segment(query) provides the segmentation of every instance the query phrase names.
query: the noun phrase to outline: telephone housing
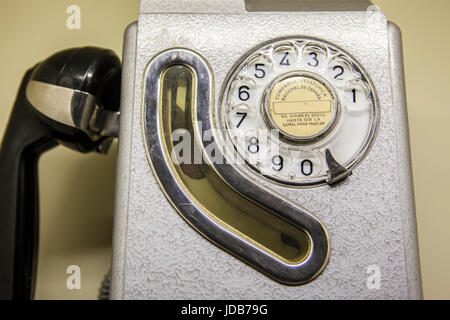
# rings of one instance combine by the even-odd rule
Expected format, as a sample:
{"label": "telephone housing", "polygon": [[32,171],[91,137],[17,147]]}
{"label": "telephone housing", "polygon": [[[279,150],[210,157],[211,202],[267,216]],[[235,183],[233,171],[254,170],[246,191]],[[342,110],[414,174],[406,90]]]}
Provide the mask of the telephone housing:
{"label": "telephone housing", "polygon": [[[417,299],[422,298],[417,241],[403,68],[401,36],[399,28],[388,20],[384,14],[376,10],[326,11],[328,5],[334,6],[336,2],[317,1],[311,10],[306,4],[301,10],[269,12],[265,6],[253,8],[255,1],[227,1],[192,2],[188,5],[182,1],[163,2],[142,0],[139,21],[127,27],[124,43],[120,131],[113,247],[112,298],[117,299],[345,299]],[[341,49],[358,62],[370,80],[379,110],[377,127],[370,147],[359,163],[338,183],[303,186],[287,184],[262,175],[249,165],[239,166],[240,173],[259,187],[296,205],[307,208],[324,226],[329,240],[329,251],[323,266],[315,277],[301,284],[287,284],[257,270],[252,264],[214,242],[177,210],[151,157],[152,145],[147,142],[153,131],[146,119],[146,99],[152,89],[147,80],[151,69],[167,51],[174,50],[174,54],[187,50],[190,55],[201,57],[211,72],[212,107],[217,114],[224,109],[221,103],[229,78],[246,57],[264,44],[295,38],[316,39]]]}
{"label": "telephone housing", "polygon": [[129,26],[125,32],[123,62],[110,50],[88,47],[63,50],[32,67],[23,78],[0,149],[0,284],[0,299],[33,299],[36,281],[39,206],[37,170],[39,155],[61,144],[81,152],[107,152],[113,138],[119,137],[110,298],[117,299],[420,299],[422,295],[419,264],[400,29],[367,0],[287,0],[282,2],[267,0],[175,0],[169,1],[141,0],[139,20]]}

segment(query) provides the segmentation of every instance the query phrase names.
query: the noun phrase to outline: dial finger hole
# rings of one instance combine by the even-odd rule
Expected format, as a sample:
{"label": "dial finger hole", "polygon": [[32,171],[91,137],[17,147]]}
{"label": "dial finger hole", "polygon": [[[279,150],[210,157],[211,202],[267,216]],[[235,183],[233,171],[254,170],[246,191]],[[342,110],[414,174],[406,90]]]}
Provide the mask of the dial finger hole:
{"label": "dial finger hole", "polygon": [[267,80],[273,77],[272,63],[267,57],[263,56],[259,56],[254,59],[248,64],[248,76],[253,78],[257,83],[263,84],[267,82]]}
{"label": "dial finger hole", "polygon": [[344,91],[344,102],[347,107],[347,111],[351,113],[364,113],[369,111],[372,107],[371,97],[370,96],[371,92],[368,86],[365,82],[361,81],[356,81],[349,83],[345,86]]}
{"label": "dial finger hole", "polygon": [[256,86],[254,81],[249,79],[243,79],[235,82],[235,83],[232,87],[232,99],[235,104],[245,103],[248,104],[253,104],[257,99],[257,91]]}
{"label": "dial finger hole", "polygon": [[307,68],[311,70],[318,70],[322,69],[326,66],[327,58],[327,52],[325,47],[319,44],[314,43],[310,43],[304,47],[302,55],[304,63]]}
{"label": "dial finger hole", "polygon": [[254,128],[256,124],[256,116],[255,112],[252,108],[247,105],[242,104],[232,108],[231,112],[229,114],[230,119],[229,120],[230,125],[229,129],[241,132],[244,131],[244,132]]}
{"label": "dial finger hole", "polygon": [[356,77],[351,64],[348,60],[341,56],[335,58],[330,61],[327,70],[327,76],[335,85],[340,86],[344,85],[350,81],[353,81]]}
{"label": "dial finger hole", "polygon": [[321,156],[315,153],[311,152],[302,152],[298,155],[294,170],[296,177],[302,179],[309,178],[313,178],[320,175],[323,171],[323,160]]}
{"label": "dial finger hole", "polygon": [[245,134],[244,144],[245,152],[251,164],[261,169],[265,161],[267,155],[268,147],[267,149],[268,142],[268,138],[266,130],[251,130]]}
{"label": "dial finger hole", "polygon": [[273,150],[271,149],[266,160],[266,165],[269,170],[269,174],[275,174],[285,176],[287,176],[287,174],[291,165],[291,155],[289,150]]}
{"label": "dial finger hole", "polygon": [[273,54],[274,62],[278,67],[283,68],[288,68],[296,65],[298,57],[298,54],[296,46],[291,43],[286,43],[278,45],[274,49]]}

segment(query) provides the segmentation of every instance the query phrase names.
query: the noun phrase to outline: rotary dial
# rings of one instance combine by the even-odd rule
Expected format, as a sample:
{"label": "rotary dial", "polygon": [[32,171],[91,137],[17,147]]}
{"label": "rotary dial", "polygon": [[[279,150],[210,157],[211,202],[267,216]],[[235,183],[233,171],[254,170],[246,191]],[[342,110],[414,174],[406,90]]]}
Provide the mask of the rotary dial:
{"label": "rotary dial", "polygon": [[239,159],[265,177],[287,185],[310,186],[336,182],[349,175],[351,171],[364,157],[370,148],[376,134],[379,118],[378,106],[375,91],[367,74],[356,60],[339,48],[320,40],[296,38],[272,42],[252,52],[242,59],[242,63],[234,70],[225,85],[220,106],[220,129],[224,131],[224,135],[237,152]]}

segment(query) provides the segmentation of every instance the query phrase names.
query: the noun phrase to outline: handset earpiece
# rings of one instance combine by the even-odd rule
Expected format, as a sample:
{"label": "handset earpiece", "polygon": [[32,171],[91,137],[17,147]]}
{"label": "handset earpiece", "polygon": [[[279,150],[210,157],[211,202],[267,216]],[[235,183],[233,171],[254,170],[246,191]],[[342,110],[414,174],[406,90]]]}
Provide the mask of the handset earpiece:
{"label": "handset earpiece", "polygon": [[94,151],[106,153],[113,138],[118,135],[121,73],[120,59],[112,51],[93,47],[85,47],[60,51],[26,72],[20,87],[0,148],[0,299],[32,299],[34,294],[37,262],[39,207],[37,164],[41,154],[61,144],[84,153]]}
{"label": "handset earpiece", "polygon": [[82,152],[98,151],[103,153],[107,151],[109,137],[118,135],[111,126],[104,128],[107,121],[112,121],[118,126],[118,111],[120,99],[120,91],[121,69],[120,60],[112,51],[93,47],[83,47],[83,48],[64,50],[52,56],[37,66],[33,72],[26,88],[26,96],[37,115],[51,130],[60,143]]}

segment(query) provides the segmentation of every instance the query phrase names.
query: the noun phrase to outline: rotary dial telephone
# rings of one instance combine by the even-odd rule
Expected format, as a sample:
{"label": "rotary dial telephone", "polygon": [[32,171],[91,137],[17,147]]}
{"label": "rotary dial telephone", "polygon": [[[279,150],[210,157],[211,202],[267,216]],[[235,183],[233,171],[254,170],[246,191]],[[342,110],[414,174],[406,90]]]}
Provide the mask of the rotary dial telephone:
{"label": "rotary dial telephone", "polygon": [[[421,294],[414,215],[399,30],[367,1],[277,1],[234,0],[229,3],[217,0],[207,2],[142,0],[140,19],[125,32],[123,67],[110,51],[92,48],[74,49],[53,56],[30,71],[24,79],[0,153],[2,188],[10,201],[2,201],[2,270],[2,297],[32,298],[35,265],[37,204],[36,165],[38,155],[59,142],[84,152],[93,151],[106,152],[112,138],[120,136],[119,145],[112,281],[112,297],[130,299],[155,298],[375,298],[419,298]],[[374,266],[383,271],[386,286],[371,285],[365,272]]]}

